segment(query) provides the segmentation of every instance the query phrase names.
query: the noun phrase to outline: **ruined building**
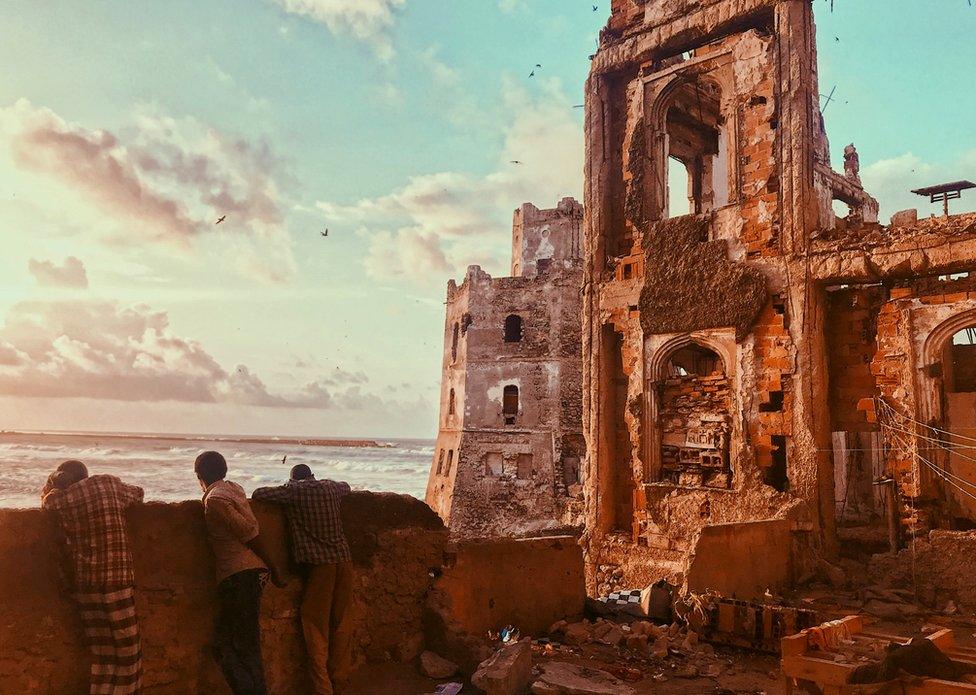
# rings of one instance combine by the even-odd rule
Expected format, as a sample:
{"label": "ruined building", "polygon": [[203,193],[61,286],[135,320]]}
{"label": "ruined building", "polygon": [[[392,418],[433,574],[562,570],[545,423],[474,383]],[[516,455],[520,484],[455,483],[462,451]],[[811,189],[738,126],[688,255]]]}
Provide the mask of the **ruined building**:
{"label": "ruined building", "polygon": [[[789,547],[779,569],[783,577],[800,575],[820,555],[830,558],[845,527],[856,523],[882,529],[891,510],[905,533],[976,522],[976,457],[975,440],[948,436],[948,430],[976,438],[974,349],[964,330],[976,324],[976,215],[917,219],[913,210],[897,214],[888,227],[877,223],[878,204],[860,185],[856,149],[848,146],[842,174],[832,168],[819,104],[814,23],[811,0],[616,0],[593,62],[586,95],[586,249],[583,303],[584,430],[589,448],[583,474],[589,589],[641,585],[660,576],[680,577],[700,555],[702,534],[720,531],[735,542],[750,538],[754,549]],[[725,566],[740,561],[737,548],[711,545]],[[894,506],[874,480],[894,476]]]}
{"label": "ruined building", "polygon": [[460,287],[452,279],[448,284],[439,432],[425,499],[455,535],[473,537],[529,535],[571,523],[580,506],[579,467],[585,449],[581,428],[580,314],[582,267],[582,206],[569,197],[548,211],[526,203],[514,213],[511,277],[493,278],[478,266],[470,266]]}

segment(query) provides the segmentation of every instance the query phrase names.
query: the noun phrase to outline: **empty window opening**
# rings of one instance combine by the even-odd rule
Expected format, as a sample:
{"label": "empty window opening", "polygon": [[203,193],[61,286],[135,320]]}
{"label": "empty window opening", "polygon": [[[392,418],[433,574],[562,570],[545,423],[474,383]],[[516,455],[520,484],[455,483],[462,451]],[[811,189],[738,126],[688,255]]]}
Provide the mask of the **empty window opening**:
{"label": "empty window opening", "polygon": [[528,479],[534,476],[533,463],[533,456],[530,454],[519,454],[517,457],[517,477],[520,479]]}
{"label": "empty window opening", "polygon": [[773,391],[769,393],[769,401],[759,404],[759,412],[782,412],[784,405],[784,391]]}
{"label": "empty window opening", "polygon": [[504,328],[504,341],[508,343],[521,342],[523,335],[523,320],[519,315],[513,314],[506,317]]}
{"label": "empty window opening", "polygon": [[438,452],[436,471],[436,475],[442,475],[443,471],[444,459],[445,453],[443,449],[440,449]]}
{"label": "empty window opening", "polygon": [[455,415],[456,411],[456,394],[454,389],[452,387],[449,394],[449,400],[448,415]]}
{"label": "empty window opening", "polygon": [[486,475],[494,477],[499,477],[503,475],[504,469],[504,458],[502,453],[498,452],[489,452],[485,458],[485,469]]}
{"label": "empty window opening", "polygon": [[568,486],[578,485],[580,481],[579,475],[580,461],[578,457],[573,456],[564,458],[562,464],[564,484]]}
{"label": "empty window opening", "polygon": [[503,391],[503,417],[506,425],[514,425],[519,412],[520,405],[519,388],[514,385],[506,385]]}
{"label": "empty window opening", "polygon": [[666,378],[661,388],[660,405],[657,415],[657,426],[661,432],[660,469],[659,477],[661,481],[677,485],[699,487],[730,488],[732,480],[728,453],[732,419],[731,414],[731,392],[723,360],[717,353],[701,345],[691,344],[676,350],[669,359]]}
{"label": "empty window opening", "polygon": [[722,95],[718,85],[708,80],[696,80],[677,87],[671,95],[667,107],[666,125],[667,131],[667,204],[666,217],[706,213],[729,203],[728,174],[728,149],[725,120],[721,112]]}
{"label": "empty window opening", "polygon": [[633,263],[625,263],[623,266],[623,272],[622,270],[623,279],[627,280],[632,279],[633,275],[633,271],[634,265]]}
{"label": "empty window opening", "polygon": [[453,327],[451,355],[452,355],[452,362],[456,362],[458,354],[459,336],[460,331],[460,327],[459,323],[455,323]]}
{"label": "empty window opening", "polygon": [[787,473],[787,442],[785,436],[777,435],[771,437],[773,447],[771,453],[772,464],[764,471],[764,482],[780,492],[786,492],[789,487]]}
{"label": "empty window opening", "polygon": [[969,393],[976,392],[976,326],[965,328],[955,334],[944,350],[942,361],[942,373],[944,390],[948,393]]}
{"label": "empty window opening", "polygon": [[550,269],[552,261],[551,259],[539,259],[536,264],[537,268],[537,274],[540,275],[546,274]]}
{"label": "empty window opening", "polygon": [[444,475],[446,476],[450,475],[453,463],[454,455],[454,450],[449,450],[448,453],[446,467],[444,471]]}

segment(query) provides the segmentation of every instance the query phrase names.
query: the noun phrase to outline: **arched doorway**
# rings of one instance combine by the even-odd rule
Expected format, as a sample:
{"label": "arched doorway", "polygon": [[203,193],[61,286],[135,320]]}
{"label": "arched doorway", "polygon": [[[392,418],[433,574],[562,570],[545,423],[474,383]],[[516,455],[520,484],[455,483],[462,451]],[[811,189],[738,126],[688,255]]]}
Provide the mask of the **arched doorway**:
{"label": "arched doorway", "polygon": [[688,342],[673,349],[662,361],[663,371],[658,382],[652,427],[657,432],[657,480],[675,485],[726,489],[732,486],[732,473],[729,458],[729,446],[732,427],[731,407],[732,394],[724,360],[715,350],[696,342]]}
{"label": "arched doorway", "polygon": [[947,495],[953,500],[949,510],[955,526],[976,527],[976,502],[971,495],[976,493],[976,449],[970,448],[976,445],[976,319],[972,324],[955,332],[942,348],[941,359],[941,392],[940,397],[945,433],[941,438],[945,440],[950,478],[954,482],[945,486]]}

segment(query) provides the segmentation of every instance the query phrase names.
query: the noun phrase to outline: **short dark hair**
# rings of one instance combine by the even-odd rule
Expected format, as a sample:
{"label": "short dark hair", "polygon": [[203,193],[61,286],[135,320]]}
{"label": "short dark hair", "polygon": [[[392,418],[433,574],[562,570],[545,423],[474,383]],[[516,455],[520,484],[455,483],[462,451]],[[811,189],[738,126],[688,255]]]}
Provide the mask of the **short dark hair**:
{"label": "short dark hair", "polygon": [[220,480],[224,479],[227,473],[227,464],[225,458],[219,452],[213,451],[206,451],[197,456],[194,465],[194,470],[198,478],[208,485]]}
{"label": "short dark hair", "polygon": [[293,466],[290,472],[290,479],[294,481],[298,481],[312,478],[314,477],[312,472],[308,465],[304,464],[298,464]]}
{"label": "short dark hair", "polygon": [[89,474],[87,467],[81,461],[75,460],[69,460],[60,464],[56,470],[55,487],[60,489],[64,489],[71,485],[87,478]]}

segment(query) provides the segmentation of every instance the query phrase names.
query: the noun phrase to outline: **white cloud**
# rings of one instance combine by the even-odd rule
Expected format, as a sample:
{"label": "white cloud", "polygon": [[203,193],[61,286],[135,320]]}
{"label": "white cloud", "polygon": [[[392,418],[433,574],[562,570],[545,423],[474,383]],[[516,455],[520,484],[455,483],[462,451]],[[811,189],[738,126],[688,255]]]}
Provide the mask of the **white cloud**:
{"label": "white cloud", "polygon": [[[913,208],[918,209],[920,217],[942,213],[941,204],[933,205],[926,199],[913,194],[911,190],[946,182],[968,178],[972,179],[976,166],[976,149],[964,153],[952,164],[933,164],[926,162],[911,152],[895,157],[878,161],[862,167],[860,174],[865,189],[879,201],[881,210],[878,221],[885,225],[892,214],[901,210]],[[976,195],[950,203],[950,212],[957,213],[976,209]]]}
{"label": "white cloud", "polygon": [[274,1],[289,13],[307,17],[326,26],[332,34],[338,36],[349,35],[358,40],[369,44],[381,60],[389,61],[395,54],[390,33],[395,22],[396,14],[405,4],[406,0],[276,0]]}
{"label": "white cloud", "polygon": [[0,332],[0,395],[36,398],[90,398],[121,401],[208,403],[224,403],[275,408],[341,409],[349,398],[358,403],[365,397],[362,388],[368,381],[365,373],[337,370],[326,378],[314,380],[289,393],[274,393],[245,364],[226,370],[198,343],[174,334],[166,313],[152,310],[143,305],[127,307],[112,302],[88,301],[80,302],[23,302],[12,307]]}
{"label": "white cloud", "polygon": [[83,262],[73,256],[68,256],[61,265],[45,260],[29,259],[28,270],[40,286],[83,289],[88,287],[87,273]]}
{"label": "white cloud", "polygon": [[509,263],[511,212],[522,203],[531,201],[543,208],[555,205],[563,196],[580,196],[582,188],[583,145],[582,130],[572,116],[571,103],[556,79],[540,83],[541,91],[534,94],[511,80],[504,80],[503,93],[505,112],[511,115],[494,171],[481,178],[453,171],[412,176],[404,186],[384,195],[345,206],[325,201],[318,204],[328,219],[357,225],[370,244],[364,264],[369,274],[376,279],[404,279],[440,285],[452,271],[457,272],[472,263],[484,264],[491,272],[504,272]]}
{"label": "white cloud", "polygon": [[[38,177],[43,184],[53,182],[104,221],[125,221],[125,227],[102,239],[119,244],[156,243],[187,252],[204,237],[221,239],[234,249],[241,270],[262,280],[280,281],[292,275],[295,267],[288,237],[282,226],[281,198],[276,181],[280,166],[266,141],[253,142],[221,132],[191,117],[175,118],[144,107],[135,116],[134,123],[117,133],[71,124],[49,109],[35,107],[23,98],[10,107],[0,109],[0,145],[6,144],[13,167]],[[227,222],[218,227],[213,222],[224,214]],[[62,205],[73,198],[65,195]]]}

